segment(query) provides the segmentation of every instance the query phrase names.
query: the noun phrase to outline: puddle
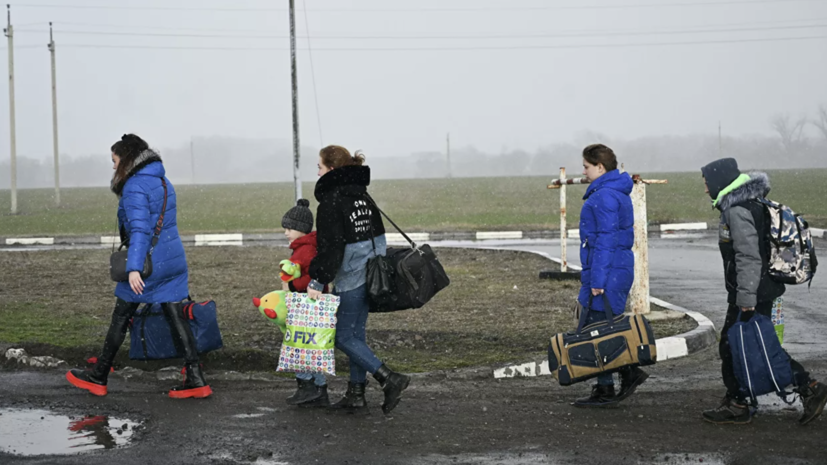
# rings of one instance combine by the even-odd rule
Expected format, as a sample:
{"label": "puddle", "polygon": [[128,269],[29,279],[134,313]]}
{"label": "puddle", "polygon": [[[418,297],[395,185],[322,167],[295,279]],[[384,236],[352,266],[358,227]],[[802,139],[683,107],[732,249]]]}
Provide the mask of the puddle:
{"label": "puddle", "polygon": [[129,444],[139,423],[133,421],[103,416],[76,416],[58,415],[45,410],[0,409],[0,452],[24,456],[45,455],[63,455],[78,454],[91,451],[125,446]]}

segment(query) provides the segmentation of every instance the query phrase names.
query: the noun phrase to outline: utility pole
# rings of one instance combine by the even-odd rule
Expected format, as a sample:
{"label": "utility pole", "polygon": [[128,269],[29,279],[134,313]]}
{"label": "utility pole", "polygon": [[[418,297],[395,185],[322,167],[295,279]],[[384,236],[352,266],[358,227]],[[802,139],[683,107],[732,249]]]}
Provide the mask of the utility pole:
{"label": "utility pole", "polygon": [[15,116],[14,84],[13,51],[13,29],[10,19],[10,5],[7,4],[7,27],[4,32],[8,39],[8,51],[9,89],[9,94],[10,98],[9,102],[10,116],[10,149],[11,161],[10,165],[11,177],[11,214],[17,214],[17,184],[16,161],[16,139]]}
{"label": "utility pole", "polygon": [[56,83],[56,73],[55,44],[53,39],[52,24],[50,21],[50,40],[48,47],[51,57],[51,75],[52,83],[51,87],[53,110],[53,138],[54,160],[55,201],[58,208],[61,204],[60,189],[59,158],[58,129],[57,102]]}
{"label": "utility pole", "polygon": [[451,178],[452,177],[451,170],[450,147],[450,134],[449,132],[446,136],[446,152],[447,174],[447,178]]}
{"label": "utility pole", "polygon": [[290,41],[291,59],[292,91],[292,109],[293,131],[293,156],[294,154],[293,166],[295,189],[295,200],[302,198],[302,189],[300,175],[300,150],[299,131],[298,108],[297,74],[296,61],[296,49],[295,26],[294,0],[289,0]]}
{"label": "utility pole", "polygon": [[190,148],[191,162],[191,168],[192,184],[194,185],[196,184],[195,177],[195,165],[194,150],[194,146],[193,137],[191,136]]}

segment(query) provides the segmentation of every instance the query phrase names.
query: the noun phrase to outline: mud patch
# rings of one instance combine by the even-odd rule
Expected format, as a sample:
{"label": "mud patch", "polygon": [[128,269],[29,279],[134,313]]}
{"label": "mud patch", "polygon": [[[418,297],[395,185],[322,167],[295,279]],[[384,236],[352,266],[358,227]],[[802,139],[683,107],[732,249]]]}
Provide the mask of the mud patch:
{"label": "mud patch", "polygon": [[0,409],[0,452],[24,456],[51,455],[73,455],[92,451],[126,446],[130,444],[136,431],[140,424],[130,420],[104,416],[81,416],[61,415],[45,410]]}

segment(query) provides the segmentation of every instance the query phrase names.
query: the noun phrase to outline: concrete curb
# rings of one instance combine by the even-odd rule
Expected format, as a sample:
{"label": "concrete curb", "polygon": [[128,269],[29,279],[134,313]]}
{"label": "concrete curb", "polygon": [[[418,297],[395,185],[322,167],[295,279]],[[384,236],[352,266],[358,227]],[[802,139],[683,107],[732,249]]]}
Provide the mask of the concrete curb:
{"label": "concrete curb", "polygon": [[[679,335],[662,338],[656,340],[658,359],[660,361],[684,357],[690,355],[706,348],[717,342],[717,333],[712,321],[699,312],[691,311],[684,308],[650,296],[651,303],[668,309],[686,314],[698,323],[698,327],[688,332]],[[546,375],[552,375],[548,365],[548,359],[538,362],[530,362],[502,367],[494,370],[493,375],[495,379],[518,377],[530,377]],[[541,251],[529,251],[528,252],[543,256],[559,264],[561,260]],[[583,269],[578,266],[569,264],[569,268],[578,271]],[[499,250],[511,250],[524,251],[519,249],[507,248],[495,248]]]}
{"label": "concrete curb", "polygon": [[[484,241],[489,240],[550,239],[560,239],[560,230],[535,230],[533,231],[453,231],[408,233],[409,237],[416,242],[459,240]],[[0,247],[15,246],[93,245],[108,246],[118,245],[120,241],[117,236],[100,236],[96,235],[74,236],[8,236],[0,237]],[[208,234],[182,235],[181,238],[184,243],[200,246],[209,246],[242,245],[249,242],[287,242],[282,233],[223,233],[221,234]],[[663,238],[686,238],[687,234],[696,235],[708,230],[707,223],[681,223],[671,224],[649,225],[649,235],[658,235]],[[387,238],[389,243],[405,243],[403,235],[396,233],[388,233]],[[574,239],[578,238],[578,229],[568,230],[568,237]],[[812,229],[814,236],[819,230],[818,237],[826,237],[823,230]]]}

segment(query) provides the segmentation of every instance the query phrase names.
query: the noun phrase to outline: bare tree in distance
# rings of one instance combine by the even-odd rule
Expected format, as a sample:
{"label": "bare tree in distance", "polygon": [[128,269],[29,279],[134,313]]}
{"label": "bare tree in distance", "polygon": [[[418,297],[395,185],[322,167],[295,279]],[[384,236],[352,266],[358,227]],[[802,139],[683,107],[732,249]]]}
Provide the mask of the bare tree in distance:
{"label": "bare tree in distance", "polygon": [[770,124],[779,136],[783,147],[786,153],[790,155],[797,153],[804,145],[805,136],[803,132],[807,122],[807,117],[801,117],[792,122],[789,114],[779,114],[771,118]]}
{"label": "bare tree in distance", "polygon": [[826,140],[827,138],[827,105],[821,104],[819,106],[816,119],[812,120],[812,124],[817,127]]}

